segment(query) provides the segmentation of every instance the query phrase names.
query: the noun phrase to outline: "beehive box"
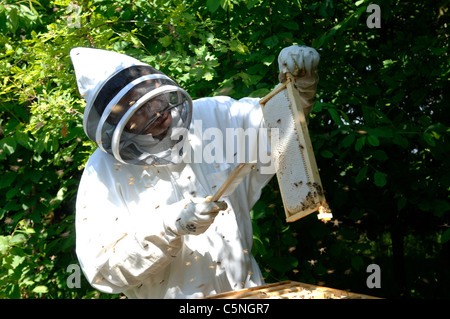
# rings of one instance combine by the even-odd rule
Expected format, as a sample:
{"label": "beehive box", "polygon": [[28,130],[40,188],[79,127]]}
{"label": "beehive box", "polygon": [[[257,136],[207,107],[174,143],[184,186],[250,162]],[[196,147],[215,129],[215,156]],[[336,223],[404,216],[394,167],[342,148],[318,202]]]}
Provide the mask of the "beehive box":
{"label": "beehive box", "polygon": [[[321,217],[332,218],[325,197],[311,142],[306,119],[301,105],[299,91],[295,88],[293,75],[287,74],[286,81],[263,98],[260,102],[271,145],[271,154],[279,185],[287,222],[294,221],[320,209]],[[278,132],[278,137],[274,136]]]}
{"label": "beehive box", "polygon": [[361,294],[354,293],[336,289],[313,285],[292,281],[284,281],[282,282],[269,284],[257,287],[249,288],[223,293],[208,297],[207,299],[379,299],[379,298]]}

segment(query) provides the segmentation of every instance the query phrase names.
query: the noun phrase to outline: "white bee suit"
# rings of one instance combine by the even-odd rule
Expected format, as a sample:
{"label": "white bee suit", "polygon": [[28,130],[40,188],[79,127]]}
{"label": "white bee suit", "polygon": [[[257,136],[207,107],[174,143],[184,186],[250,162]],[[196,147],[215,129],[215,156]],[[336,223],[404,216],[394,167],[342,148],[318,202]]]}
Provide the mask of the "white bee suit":
{"label": "white bee suit", "polygon": [[[85,99],[84,129],[89,138],[100,146],[88,160],[80,182],[76,205],[76,252],[82,269],[89,283],[98,290],[109,293],[123,293],[130,298],[194,298],[263,284],[262,274],[251,253],[253,237],[250,211],[274,172],[269,168],[267,131],[260,130],[264,125],[259,99],[247,98],[237,100],[227,97],[204,98],[194,101],[169,78],[135,59],[116,53],[93,49],[75,48],[71,53],[80,92]],[[166,100],[173,104],[157,112],[156,120],[162,116],[159,112],[171,112],[172,125],[160,140],[160,135],[147,140],[144,135],[124,132],[126,121],[120,119],[121,113],[115,113],[115,105],[133,85],[158,82],[155,91],[173,94]],[[223,199],[228,206],[213,218],[198,212],[205,198],[215,193],[239,162],[258,160],[253,170],[230,196]],[[136,101],[131,101],[122,119],[132,118],[134,112],[149,99],[155,97],[151,91]],[[303,59],[305,54],[294,54],[290,51],[281,58],[280,69],[291,71],[289,61]],[[196,234],[191,234],[191,228],[184,232],[177,226],[182,224],[186,212],[195,218]],[[179,140],[175,140],[176,128],[187,127]],[[134,68],[146,71],[138,76],[128,70]],[[163,144],[176,151],[161,152]],[[243,137],[236,135],[239,130],[248,134]],[[132,162],[135,154],[140,160]]]}
{"label": "white bee suit", "polygon": [[[77,238],[77,253],[83,270],[90,283],[99,290],[111,293],[124,292],[129,298],[186,298],[206,296],[216,293],[259,285],[263,283],[261,272],[251,254],[252,242],[252,229],[249,211],[260,195],[262,189],[273,175],[261,174],[259,168],[255,169],[226,201],[229,208],[219,213],[207,231],[201,235],[172,236],[166,229],[161,216],[170,212],[170,204],[184,200],[187,202],[213,194],[233,169],[236,164],[218,163],[196,163],[161,166],[122,165],[110,155],[98,149],[88,161],[79,187],[76,224]],[[202,136],[198,136],[210,127],[218,128],[225,132],[227,128],[240,127],[246,129],[251,127],[256,129],[261,125],[262,115],[257,98],[237,101],[224,97],[200,99],[194,102],[193,124],[202,119],[202,132],[190,126],[189,140],[201,141]],[[204,140],[202,144],[193,145],[193,152],[202,151],[210,142]],[[249,148],[256,148],[258,141],[249,141]]]}

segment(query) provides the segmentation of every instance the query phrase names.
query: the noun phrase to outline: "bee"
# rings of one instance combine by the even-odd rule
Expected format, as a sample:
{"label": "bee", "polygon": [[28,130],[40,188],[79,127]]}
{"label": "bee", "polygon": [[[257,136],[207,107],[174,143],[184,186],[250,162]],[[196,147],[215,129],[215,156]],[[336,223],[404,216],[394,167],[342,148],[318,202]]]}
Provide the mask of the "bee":
{"label": "bee", "polygon": [[191,262],[186,262],[186,266],[190,266],[191,264]]}
{"label": "bee", "polygon": [[157,209],[161,206],[159,205],[158,205],[154,208]]}
{"label": "bee", "polygon": [[323,190],[321,186],[316,182],[315,182],[312,184],[315,189],[316,189],[318,194],[320,195],[318,196],[322,196],[323,194]]}
{"label": "bee", "polygon": [[214,189],[218,186],[214,185],[213,184],[212,189]]}
{"label": "bee", "polygon": [[308,263],[310,263],[311,266],[314,266],[317,262],[317,260],[309,260]]}
{"label": "bee", "polygon": [[165,283],[163,282],[166,280],[162,279],[164,280],[161,280],[159,284]]}
{"label": "bee", "polygon": [[279,125],[281,123],[281,119],[278,119],[277,122]]}
{"label": "bee", "polygon": [[200,288],[204,286],[204,284],[201,284],[196,287],[199,288]]}
{"label": "bee", "polygon": [[242,251],[246,254],[248,254],[248,250],[246,249],[245,249]]}
{"label": "bee", "polygon": [[129,106],[133,106],[131,105],[135,104],[136,101],[130,101],[129,104]]}

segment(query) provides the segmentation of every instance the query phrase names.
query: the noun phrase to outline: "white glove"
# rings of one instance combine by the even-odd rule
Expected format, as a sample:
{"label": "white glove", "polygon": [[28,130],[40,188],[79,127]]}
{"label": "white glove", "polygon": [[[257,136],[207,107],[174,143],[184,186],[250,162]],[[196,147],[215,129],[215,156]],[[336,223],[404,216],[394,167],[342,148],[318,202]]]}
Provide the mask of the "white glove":
{"label": "white glove", "polygon": [[282,49],[279,55],[278,60],[280,73],[279,77],[281,82],[284,82],[285,78],[285,73],[290,72],[295,78],[295,83],[300,94],[301,98],[301,102],[306,116],[310,113],[315,102],[317,86],[319,79],[317,70],[320,59],[318,52],[313,48],[298,45],[294,45]]}
{"label": "white glove", "polygon": [[169,206],[163,217],[165,227],[174,234],[179,236],[188,235],[198,235],[204,233],[210,226],[213,222],[219,211],[227,209],[227,204],[221,201],[215,202],[209,202],[204,198],[196,198],[196,202],[186,201],[181,201]]}

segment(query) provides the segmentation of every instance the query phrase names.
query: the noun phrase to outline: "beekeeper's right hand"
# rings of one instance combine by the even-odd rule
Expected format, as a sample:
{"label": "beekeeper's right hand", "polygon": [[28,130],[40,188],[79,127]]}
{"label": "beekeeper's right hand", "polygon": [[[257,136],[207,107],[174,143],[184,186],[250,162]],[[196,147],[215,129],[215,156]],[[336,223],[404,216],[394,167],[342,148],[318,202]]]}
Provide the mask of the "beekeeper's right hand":
{"label": "beekeeper's right hand", "polygon": [[185,200],[167,206],[167,211],[164,212],[163,219],[166,229],[179,236],[188,235],[198,235],[204,233],[210,226],[213,222],[219,211],[227,209],[227,204],[221,201],[211,202],[204,198],[196,198],[195,202]]}

